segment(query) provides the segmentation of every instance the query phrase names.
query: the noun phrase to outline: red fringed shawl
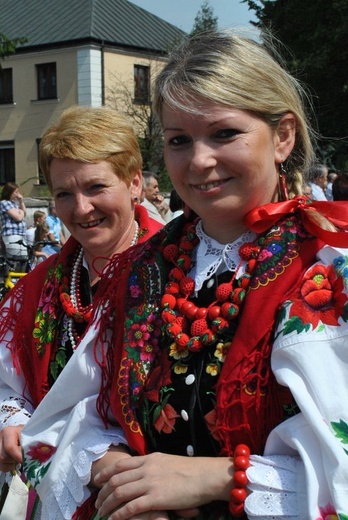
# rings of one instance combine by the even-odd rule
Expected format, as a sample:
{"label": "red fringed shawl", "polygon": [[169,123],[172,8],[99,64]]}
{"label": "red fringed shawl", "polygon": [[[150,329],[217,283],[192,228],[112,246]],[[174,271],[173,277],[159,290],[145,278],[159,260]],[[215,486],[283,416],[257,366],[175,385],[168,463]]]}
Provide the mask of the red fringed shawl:
{"label": "red fringed shawl", "polygon": [[[71,236],[59,253],[50,257],[44,262],[40,264],[31,272],[20,280],[9,294],[11,304],[8,308],[0,307],[0,341],[11,350],[14,365],[18,373],[22,370],[26,383],[27,397],[35,408],[49,390],[49,365],[56,348],[56,342],[59,321],[62,315],[63,311],[59,298],[59,281],[65,269],[69,269],[76,249],[80,244]],[[138,242],[142,243],[164,226],[158,222],[148,217],[147,210],[139,205],[135,205],[135,217],[139,224],[139,237]],[[48,323],[42,323],[40,309],[45,309],[49,311],[51,321],[49,334],[45,329]],[[10,343],[5,338],[8,330],[13,330],[13,338]],[[45,331],[39,336],[35,331]]]}

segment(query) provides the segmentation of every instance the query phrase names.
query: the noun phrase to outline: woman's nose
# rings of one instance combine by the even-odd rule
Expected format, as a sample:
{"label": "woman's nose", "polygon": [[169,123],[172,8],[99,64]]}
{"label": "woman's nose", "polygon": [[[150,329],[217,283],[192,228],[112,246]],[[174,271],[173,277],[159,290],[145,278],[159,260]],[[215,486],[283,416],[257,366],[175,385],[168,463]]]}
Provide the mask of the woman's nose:
{"label": "woman's nose", "polygon": [[78,194],[75,198],[75,212],[85,214],[89,212],[93,209],[93,205],[92,205],[90,200],[87,196],[80,194]]}
{"label": "woman's nose", "polygon": [[206,143],[201,141],[198,141],[193,144],[191,151],[191,169],[194,171],[201,171],[212,168],[216,166],[216,161],[213,148]]}

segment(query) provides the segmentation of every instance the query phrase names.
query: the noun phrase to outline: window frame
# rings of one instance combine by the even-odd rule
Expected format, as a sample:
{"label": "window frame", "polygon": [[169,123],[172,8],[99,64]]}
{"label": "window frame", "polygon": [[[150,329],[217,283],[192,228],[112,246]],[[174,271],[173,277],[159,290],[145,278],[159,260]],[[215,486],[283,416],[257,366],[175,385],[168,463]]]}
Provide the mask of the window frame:
{"label": "window frame", "polygon": [[145,65],[138,64],[134,64],[133,70],[134,84],[134,103],[141,104],[151,104],[150,87],[150,67]]}
{"label": "window frame", "polygon": [[14,100],[13,99],[13,68],[6,68],[0,67],[0,104],[13,104]]}
{"label": "window frame", "polygon": [[[42,100],[46,100],[57,99],[57,66],[56,62],[50,62],[48,63],[44,63],[36,64],[37,86],[37,99],[41,101]],[[43,83],[46,81],[46,84]]]}
{"label": "window frame", "polygon": [[3,185],[9,182],[15,182],[16,173],[15,170],[15,143],[12,139],[11,141],[0,141],[0,184]]}

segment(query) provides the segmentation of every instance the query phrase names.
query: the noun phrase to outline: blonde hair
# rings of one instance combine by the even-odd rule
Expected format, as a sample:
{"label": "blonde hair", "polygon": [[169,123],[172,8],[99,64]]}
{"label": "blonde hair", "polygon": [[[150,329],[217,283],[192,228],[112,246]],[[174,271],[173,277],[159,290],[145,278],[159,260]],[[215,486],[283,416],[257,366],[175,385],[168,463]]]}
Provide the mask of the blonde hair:
{"label": "blonde hair", "polygon": [[90,107],[74,106],[64,111],[57,123],[46,130],[40,142],[40,166],[50,190],[52,188],[50,176],[50,166],[53,159],[71,159],[87,163],[97,163],[103,161],[109,162],[118,178],[129,185],[133,174],[142,169],[142,158],[138,142],[132,126],[122,114],[108,107]]}
{"label": "blonde hair", "polygon": [[[161,120],[164,105],[194,113],[201,113],[202,109],[196,99],[249,111],[266,121],[272,128],[276,128],[283,114],[291,112],[296,117],[296,138],[294,148],[284,164],[289,192],[292,196],[302,194],[303,176],[313,159],[312,134],[304,108],[305,92],[296,79],[287,72],[273,56],[267,49],[266,45],[227,31],[208,31],[182,41],[181,45],[170,54],[168,63],[156,78],[154,88],[154,109]],[[267,45],[272,48],[270,40]]]}

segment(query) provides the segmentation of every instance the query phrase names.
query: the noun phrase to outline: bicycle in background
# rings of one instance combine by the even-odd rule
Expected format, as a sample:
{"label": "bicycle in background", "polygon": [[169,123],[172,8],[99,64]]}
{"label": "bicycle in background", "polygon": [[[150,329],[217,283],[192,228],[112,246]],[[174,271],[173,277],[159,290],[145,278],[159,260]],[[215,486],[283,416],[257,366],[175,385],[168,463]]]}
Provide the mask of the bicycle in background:
{"label": "bicycle in background", "polygon": [[15,243],[25,247],[28,255],[19,257],[11,256],[6,255],[6,252],[1,255],[0,260],[0,301],[4,298],[7,293],[14,287],[17,282],[35,267],[36,263],[35,251],[38,246],[51,245],[55,245],[58,243],[45,240],[36,242],[31,245],[27,244],[23,239],[13,243]]}

